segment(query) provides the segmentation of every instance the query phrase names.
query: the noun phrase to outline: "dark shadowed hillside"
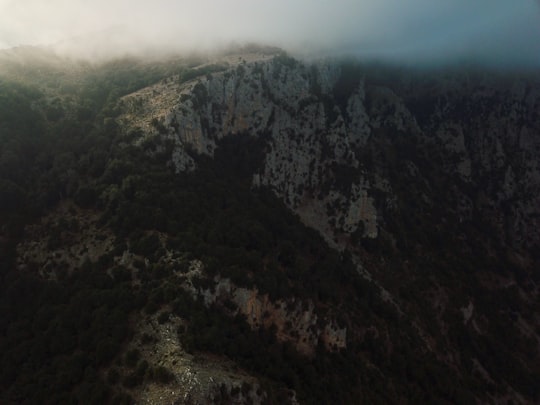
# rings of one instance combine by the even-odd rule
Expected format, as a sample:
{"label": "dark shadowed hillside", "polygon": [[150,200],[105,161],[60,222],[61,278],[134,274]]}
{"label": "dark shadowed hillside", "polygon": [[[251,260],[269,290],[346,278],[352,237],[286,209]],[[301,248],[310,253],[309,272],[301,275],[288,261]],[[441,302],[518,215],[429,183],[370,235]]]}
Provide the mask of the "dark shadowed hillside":
{"label": "dark shadowed hillside", "polygon": [[252,47],[217,57],[177,58],[162,61],[120,60],[99,65],[71,62],[28,48],[0,56],[0,322],[0,403],[537,403],[540,399],[540,313],[538,301],[540,230],[540,78],[530,73],[446,70],[418,71],[335,59],[306,64],[272,48]]}

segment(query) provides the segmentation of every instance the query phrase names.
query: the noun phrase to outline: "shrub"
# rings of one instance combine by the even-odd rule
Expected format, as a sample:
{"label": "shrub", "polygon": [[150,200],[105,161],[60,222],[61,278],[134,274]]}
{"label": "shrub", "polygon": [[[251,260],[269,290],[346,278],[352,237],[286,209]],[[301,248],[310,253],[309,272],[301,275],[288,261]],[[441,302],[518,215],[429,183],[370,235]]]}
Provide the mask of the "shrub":
{"label": "shrub", "polygon": [[135,349],[130,349],[126,354],[124,360],[125,365],[131,368],[134,368],[137,364],[138,361],[140,357],[140,353],[139,350]]}
{"label": "shrub", "polygon": [[159,324],[163,324],[169,321],[170,315],[170,313],[166,311],[160,313],[157,319]]}
{"label": "shrub", "polygon": [[175,376],[171,371],[166,368],[162,366],[160,366],[152,370],[152,379],[157,382],[163,384],[168,384],[174,381],[175,380]]}

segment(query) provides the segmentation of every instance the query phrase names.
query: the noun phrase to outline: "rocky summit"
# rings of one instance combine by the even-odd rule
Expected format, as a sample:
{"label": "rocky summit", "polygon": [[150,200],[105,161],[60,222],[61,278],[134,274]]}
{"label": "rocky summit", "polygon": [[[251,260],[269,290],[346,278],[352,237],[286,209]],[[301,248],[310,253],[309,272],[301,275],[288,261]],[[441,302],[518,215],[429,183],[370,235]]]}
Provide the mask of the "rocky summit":
{"label": "rocky summit", "polygon": [[[38,397],[81,399],[89,386],[99,402],[174,403],[538,403],[540,399],[540,299],[540,76],[534,72],[498,71],[475,68],[406,68],[348,59],[298,60],[277,49],[252,46],[217,56],[146,61],[130,60],[98,65],[45,63],[41,52],[38,72],[4,54],[4,93],[20,107],[0,113],[4,121],[0,163],[4,191],[2,245],[7,255],[2,307],[12,325],[1,349],[28,347],[55,366],[40,366],[40,372],[6,372],[1,381],[6,402],[21,401],[30,385]],[[46,390],[45,375],[61,387],[63,372],[80,364],[84,371],[62,383],[71,390],[62,397]],[[8,174],[6,170],[22,160],[21,150],[31,151],[24,159],[35,169]],[[29,356],[4,358],[4,368],[19,363],[37,368]],[[25,111],[36,120],[32,128],[16,115]],[[44,293],[27,300],[30,284]],[[50,142],[40,150],[28,149],[40,139]],[[35,348],[49,341],[47,354]]]}

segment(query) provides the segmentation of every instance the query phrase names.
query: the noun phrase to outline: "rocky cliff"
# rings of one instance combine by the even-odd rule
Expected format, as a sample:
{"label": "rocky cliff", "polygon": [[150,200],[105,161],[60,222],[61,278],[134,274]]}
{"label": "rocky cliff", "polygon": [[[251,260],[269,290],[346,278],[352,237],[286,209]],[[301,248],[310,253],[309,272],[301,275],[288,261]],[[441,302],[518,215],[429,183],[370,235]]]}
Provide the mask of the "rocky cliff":
{"label": "rocky cliff", "polygon": [[[407,182],[421,183],[425,190],[414,197],[419,209],[432,210],[438,205],[428,193],[439,187],[438,182],[447,182],[449,202],[440,208],[448,207],[460,222],[484,219],[497,228],[501,242],[516,248],[530,248],[539,244],[540,171],[539,167],[540,87],[537,79],[520,76],[514,77],[485,73],[447,72],[443,75],[433,72],[403,72],[386,68],[349,63],[325,62],[305,64],[281,54],[272,58],[267,55],[251,55],[230,59],[223,71],[205,75],[187,83],[180,83],[175,77],[126,97],[122,101],[126,112],[121,119],[129,130],[141,129],[142,139],[164,137],[174,144],[171,159],[178,171],[194,168],[193,152],[212,155],[222,137],[247,134],[264,139],[264,161],[253,174],[254,186],[268,186],[308,224],[321,232],[334,247],[345,248],[349,234],[373,239],[387,226],[383,211],[397,212],[401,203],[395,190],[404,187]],[[433,170],[438,170],[444,178],[435,178]]]}
{"label": "rocky cliff", "polygon": [[0,402],[15,403],[43,401],[113,403],[230,403],[536,403],[540,401],[539,211],[540,81],[536,73],[405,69],[347,60],[298,61],[275,49],[250,48],[215,58],[195,57],[154,61],[129,59],[97,65],[74,64],[54,56],[51,63],[16,61],[0,72],[0,251],[0,318],[8,320],[1,345]]}
{"label": "rocky cliff", "polygon": [[[525,357],[538,358],[540,339],[537,308],[540,229],[540,82],[537,75],[522,73],[406,70],[346,61],[320,61],[306,64],[279,53],[273,56],[252,54],[229,59],[219,70],[182,83],[177,76],[123,98],[120,123],[139,145],[150,145],[153,152],[167,152],[177,172],[196,169],[198,156],[212,156],[226,139],[248,136],[259,140],[253,150],[237,149],[239,158],[248,153],[261,158],[247,169],[254,188],[268,187],[310,227],[317,230],[331,247],[351,253],[359,273],[376,285],[382,298],[417,335],[425,349],[452,368],[464,370],[472,359],[475,377],[489,384],[494,375],[502,376],[504,390],[490,397],[492,401],[503,401],[509,395],[527,401],[508,380],[509,370],[491,364],[487,350],[474,351],[499,328],[515,328],[515,337],[489,347],[527,341],[532,346],[515,356],[506,352],[518,364],[528,364]],[[254,290],[236,291],[232,296],[253,325],[260,322],[265,308],[279,314],[279,303],[271,303]],[[366,336],[375,336],[384,351],[392,352],[391,332],[369,327],[349,317],[348,339],[366,341]],[[511,294],[516,305],[530,312],[526,315],[507,302],[496,303],[487,296]],[[472,351],[462,351],[460,339],[471,339]],[[300,329],[302,324],[293,311],[280,316],[284,320],[292,316]],[[457,318],[466,331],[451,332]]]}

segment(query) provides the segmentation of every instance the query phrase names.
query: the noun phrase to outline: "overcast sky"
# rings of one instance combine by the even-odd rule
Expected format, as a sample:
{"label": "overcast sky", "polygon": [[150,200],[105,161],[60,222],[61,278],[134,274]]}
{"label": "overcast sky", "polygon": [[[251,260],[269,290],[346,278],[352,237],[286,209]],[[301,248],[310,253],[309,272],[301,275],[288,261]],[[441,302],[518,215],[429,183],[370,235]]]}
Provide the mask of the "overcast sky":
{"label": "overcast sky", "polygon": [[[232,41],[241,42],[251,41],[280,46],[292,51],[319,50],[330,53],[350,53],[406,60],[436,61],[441,60],[477,59],[491,63],[519,63],[540,65],[540,0],[175,0],[0,0],[0,49],[20,45],[53,44],[79,37],[96,38],[93,48],[134,50],[145,47],[171,49],[181,49],[225,45]],[[83,52],[92,52],[90,47]]]}

